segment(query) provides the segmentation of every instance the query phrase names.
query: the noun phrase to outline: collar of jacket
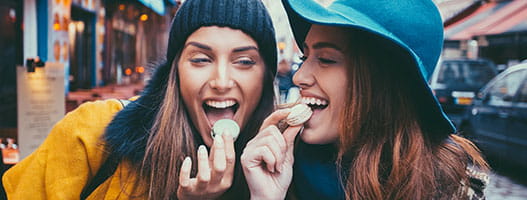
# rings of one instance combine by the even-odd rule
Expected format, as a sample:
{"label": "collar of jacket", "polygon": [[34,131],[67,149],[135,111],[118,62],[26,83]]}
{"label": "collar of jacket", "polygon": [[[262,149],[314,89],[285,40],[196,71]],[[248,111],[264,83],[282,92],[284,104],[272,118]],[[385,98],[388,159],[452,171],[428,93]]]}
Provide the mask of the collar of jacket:
{"label": "collar of jacket", "polygon": [[110,152],[109,156],[113,159],[124,160],[129,160],[133,163],[140,163],[144,156],[146,144],[149,136],[149,131],[153,124],[156,115],[162,102],[162,98],[165,94],[165,90],[170,70],[170,64],[166,63],[159,65],[140,96],[137,100],[129,104],[120,111],[116,115],[106,129],[103,139],[105,143],[105,151]]}

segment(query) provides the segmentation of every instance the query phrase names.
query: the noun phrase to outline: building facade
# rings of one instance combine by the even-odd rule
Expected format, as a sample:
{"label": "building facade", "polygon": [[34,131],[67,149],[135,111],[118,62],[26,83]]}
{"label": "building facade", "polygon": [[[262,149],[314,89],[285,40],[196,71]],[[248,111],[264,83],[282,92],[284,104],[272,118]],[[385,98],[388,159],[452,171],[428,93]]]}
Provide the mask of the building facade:
{"label": "building facade", "polygon": [[0,58],[0,124],[0,141],[5,142],[5,138],[12,138],[17,139],[17,135],[24,134],[19,132],[17,128],[17,107],[23,106],[17,98],[17,68],[25,67],[31,71],[27,66],[30,61],[41,60],[44,68],[50,63],[62,65],[64,69],[64,89],[67,101],[69,93],[77,91],[86,91],[106,85],[122,85],[140,83],[145,79],[149,64],[163,58],[165,54],[168,37],[168,30],[171,20],[177,10],[178,4],[175,0],[25,0],[0,0]]}

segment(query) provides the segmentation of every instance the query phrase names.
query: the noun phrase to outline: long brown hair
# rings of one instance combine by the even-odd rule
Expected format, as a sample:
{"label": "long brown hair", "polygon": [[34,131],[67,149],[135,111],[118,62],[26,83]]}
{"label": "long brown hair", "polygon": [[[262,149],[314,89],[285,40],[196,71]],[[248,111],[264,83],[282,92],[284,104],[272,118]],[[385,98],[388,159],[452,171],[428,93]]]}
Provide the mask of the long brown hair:
{"label": "long brown hair", "polygon": [[[159,109],[155,117],[155,120],[151,128],[143,160],[139,165],[135,165],[134,169],[139,175],[142,183],[146,184],[149,199],[173,199],[177,198],[176,194],[179,183],[179,172],[183,161],[186,156],[190,156],[194,161],[197,160],[196,153],[198,145],[203,144],[201,136],[193,126],[183,102],[182,98],[180,94],[177,62],[180,54],[179,52],[172,64]],[[242,131],[235,144],[236,158],[236,163],[234,175],[233,185],[222,197],[223,199],[242,198],[249,198],[248,189],[239,162],[239,158],[247,142],[254,137],[265,117],[272,112],[275,98],[273,86],[274,75],[269,68],[275,66],[266,66],[266,71],[264,75],[262,96],[254,112],[250,117],[249,122]],[[193,165],[192,173],[193,177],[197,171],[197,165]]]}
{"label": "long brown hair", "polygon": [[413,59],[400,48],[387,42],[363,32],[350,30],[351,41],[349,54],[354,62],[348,68],[349,83],[347,89],[346,109],[343,110],[339,130],[339,138],[337,164],[345,194],[347,199],[455,199],[462,198],[462,183],[469,181],[465,170],[470,163],[486,169],[486,164],[476,147],[469,141],[456,135],[445,136],[443,139],[435,141],[433,136],[438,134],[447,135],[427,128],[421,116],[426,115],[426,108],[420,107],[418,95],[413,95],[416,82],[419,72],[415,72]]}

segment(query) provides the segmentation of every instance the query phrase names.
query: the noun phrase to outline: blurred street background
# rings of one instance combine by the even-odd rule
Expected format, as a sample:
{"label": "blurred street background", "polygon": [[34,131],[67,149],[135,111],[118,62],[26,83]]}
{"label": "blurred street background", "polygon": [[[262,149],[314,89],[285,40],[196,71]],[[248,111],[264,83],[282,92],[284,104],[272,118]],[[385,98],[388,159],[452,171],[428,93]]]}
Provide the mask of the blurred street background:
{"label": "blurred street background", "polygon": [[[42,142],[54,123],[84,102],[112,98],[127,99],[140,94],[156,63],[162,62],[166,52],[171,20],[184,0],[0,0],[0,148],[2,152],[2,172],[29,154]],[[430,80],[429,84],[446,112],[460,131],[459,134],[471,139],[482,150],[493,168],[486,194],[489,200],[507,199],[516,200],[527,199],[527,0],[433,0],[441,12],[445,29],[444,49],[437,67]],[[277,36],[277,49],[279,53],[277,83],[280,104],[295,101],[299,94],[291,79],[299,66],[301,53],[295,43],[285,14],[279,0],[262,0],[272,16]],[[317,0],[322,4],[330,4],[333,0]]]}

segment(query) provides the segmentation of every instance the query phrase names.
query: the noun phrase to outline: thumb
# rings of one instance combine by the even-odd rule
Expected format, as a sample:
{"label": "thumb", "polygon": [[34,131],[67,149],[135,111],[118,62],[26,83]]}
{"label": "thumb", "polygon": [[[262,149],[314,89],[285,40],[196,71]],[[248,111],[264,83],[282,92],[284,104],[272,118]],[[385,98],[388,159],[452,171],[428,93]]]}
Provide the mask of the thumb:
{"label": "thumb", "polygon": [[296,136],[297,136],[302,128],[302,126],[292,126],[294,127],[289,127],[284,131],[283,136],[286,143],[287,153],[286,151],[287,156],[292,156],[293,154],[294,145]]}
{"label": "thumb", "polygon": [[286,143],[286,148],[287,148],[284,160],[284,164],[288,162],[291,166],[294,161],[294,145],[296,136],[297,136],[302,128],[302,126],[292,126],[294,127],[289,127],[284,131],[283,136]]}
{"label": "thumb", "polygon": [[289,127],[284,131],[283,136],[287,146],[287,148],[294,146],[295,139],[298,134],[302,128],[304,126],[291,126],[293,127]]}
{"label": "thumb", "polygon": [[278,124],[280,120],[285,119],[288,115],[290,113],[290,109],[281,109],[276,111],[275,111],[268,116],[262,123],[260,131],[268,127],[269,126]]}

